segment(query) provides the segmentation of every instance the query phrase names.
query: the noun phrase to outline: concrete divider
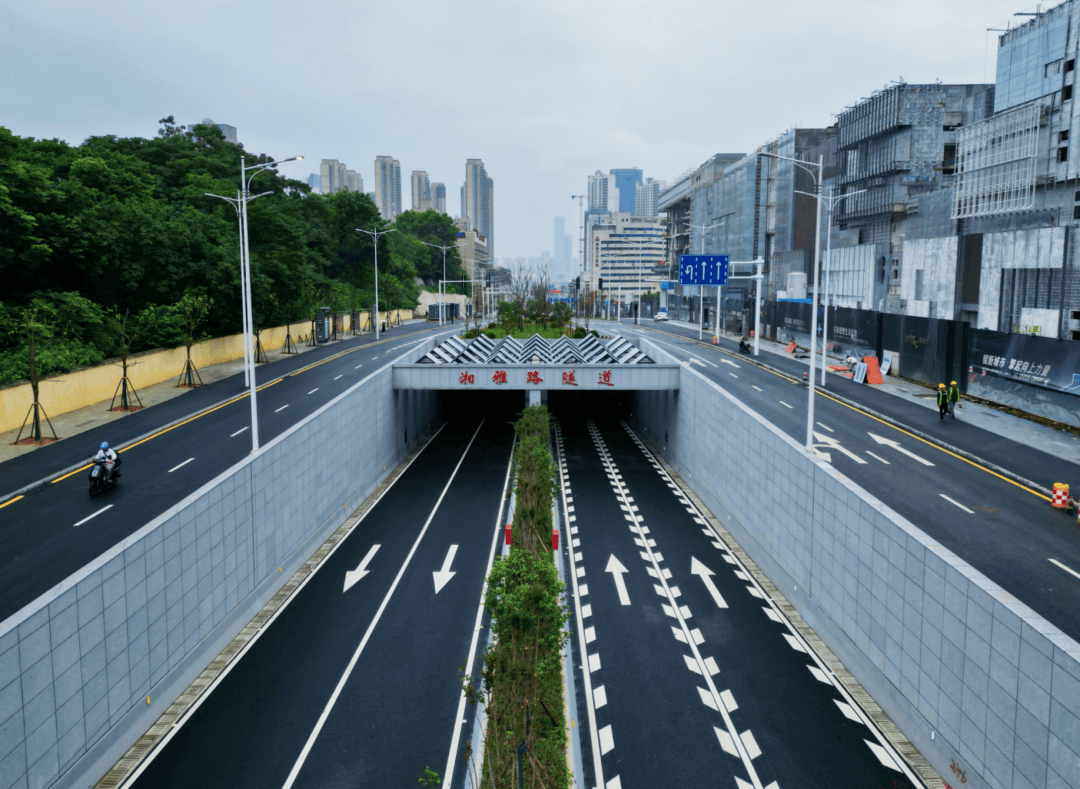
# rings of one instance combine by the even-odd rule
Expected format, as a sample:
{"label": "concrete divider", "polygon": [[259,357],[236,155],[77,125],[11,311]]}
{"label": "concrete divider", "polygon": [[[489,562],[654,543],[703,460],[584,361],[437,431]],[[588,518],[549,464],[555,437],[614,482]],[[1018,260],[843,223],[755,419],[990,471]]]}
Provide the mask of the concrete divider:
{"label": "concrete divider", "polygon": [[[1080,645],[859,486],[816,457],[733,396],[692,369],[685,368],[679,392],[638,392],[632,407],[632,424],[661,452],[905,734],[950,784],[993,787],[1080,787]],[[641,340],[642,348],[657,361],[673,358],[653,342]]]}
{"label": "concrete divider", "polygon": [[[436,417],[435,392],[394,392],[389,363],[250,456],[217,477],[0,625],[0,787],[92,786],[304,562],[428,432]],[[435,342],[427,339],[399,358],[411,362],[430,350]]]}

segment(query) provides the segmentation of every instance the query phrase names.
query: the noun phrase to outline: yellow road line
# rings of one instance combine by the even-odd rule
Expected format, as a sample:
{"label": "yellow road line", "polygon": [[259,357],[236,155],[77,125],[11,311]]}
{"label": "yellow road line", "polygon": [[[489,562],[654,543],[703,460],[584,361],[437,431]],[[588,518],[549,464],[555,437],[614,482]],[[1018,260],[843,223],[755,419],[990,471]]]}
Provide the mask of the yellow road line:
{"label": "yellow road line", "polygon": [[[245,398],[249,396],[249,393],[245,393],[226,402],[202,412],[188,419],[157,432],[117,451],[125,452],[163,434],[193,421]],[[286,377],[292,377],[332,360],[339,358],[354,352],[391,341],[389,338],[345,351],[296,371],[290,374],[286,374],[257,388],[259,392],[282,381]],[[90,468],[92,464],[87,464],[51,481],[51,484],[55,484]],[[421,333],[417,331],[402,335],[393,339],[395,340]],[[16,498],[6,502],[4,506],[19,499]]]}
{"label": "yellow road line", "polygon": [[0,503],[0,509],[1,509],[23,498],[24,498],[23,494],[18,496],[14,497],[6,502]]}
{"label": "yellow road line", "polygon": [[[955,453],[919,436],[879,418],[859,408],[843,402],[833,397],[820,389],[816,388],[817,394],[878,422],[887,427],[902,433],[925,444],[1017,487],[1048,502],[1052,499],[1043,494],[996,472],[976,462]],[[747,359],[737,356],[732,352],[704,342],[679,336],[679,338],[704,346],[723,354],[738,358]],[[798,379],[771,369],[755,361],[749,362],[757,367],[794,383],[798,383]]]}

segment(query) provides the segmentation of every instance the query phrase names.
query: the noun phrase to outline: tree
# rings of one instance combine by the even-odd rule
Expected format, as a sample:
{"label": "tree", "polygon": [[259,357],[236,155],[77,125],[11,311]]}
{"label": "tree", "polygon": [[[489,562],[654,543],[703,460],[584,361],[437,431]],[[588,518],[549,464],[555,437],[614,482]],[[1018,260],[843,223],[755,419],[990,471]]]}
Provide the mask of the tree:
{"label": "tree", "polygon": [[[191,359],[191,347],[196,343],[208,338],[206,333],[200,330],[205,321],[213,302],[205,295],[189,293],[184,295],[176,305],[176,311],[183,335],[183,339],[186,350],[186,360],[184,370],[181,374],[177,386],[193,387],[202,385],[202,381],[197,369]],[[197,385],[194,379],[198,379]]]}
{"label": "tree", "polygon": [[21,435],[26,426],[27,421],[31,421],[31,429],[29,439],[31,443],[39,444],[46,443],[48,439],[43,439],[41,429],[41,418],[44,417],[53,435],[52,441],[59,440],[39,400],[39,385],[41,380],[38,371],[36,360],[38,348],[42,334],[48,329],[40,320],[36,312],[31,309],[26,309],[23,314],[22,327],[25,335],[28,354],[29,380],[32,391],[33,401],[16,438],[14,444],[18,445],[21,439]]}
{"label": "tree", "polygon": [[[122,315],[115,307],[106,321],[116,337],[122,377],[111,401],[109,411],[118,410],[122,411],[137,410],[143,407],[135,389],[129,380],[128,373],[129,367],[135,365],[129,360],[131,353],[131,346],[135,344],[141,336],[148,332],[154,324],[153,317],[145,311],[139,314],[135,319],[129,320],[129,314],[126,310]],[[131,406],[128,395],[129,388],[138,405]],[[117,394],[121,396],[120,407],[114,407]]]}

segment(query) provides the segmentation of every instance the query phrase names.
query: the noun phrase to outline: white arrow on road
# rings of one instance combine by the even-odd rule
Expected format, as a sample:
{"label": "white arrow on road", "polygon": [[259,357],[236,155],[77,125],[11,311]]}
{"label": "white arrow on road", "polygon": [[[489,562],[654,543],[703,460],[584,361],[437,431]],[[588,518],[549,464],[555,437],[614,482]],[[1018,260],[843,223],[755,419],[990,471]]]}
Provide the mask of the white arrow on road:
{"label": "white arrow on road", "polygon": [[[813,446],[817,447],[824,446],[839,451],[857,463],[862,464],[866,464],[865,460],[841,446],[840,442],[835,438],[819,433],[815,431],[813,434],[817,443]],[[820,453],[827,456],[828,462],[832,462],[827,453]]]}
{"label": "white arrow on road", "polygon": [[440,571],[433,572],[435,591],[437,595],[457,572],[449,570],[458,549],[458,545],[451,545],[449,549]]}
{"label": "white arrow on road", "polygon": [[375,543],[370,549],[356,570],[346,572],[343,592],[348,590],[357,582],[370,572],[367,568],[367,566],[381,546]]}
{"label": "white arrow on road", "polygon": [[626,588],[623,576],[628,571],[612,553],[604,572],[612,573],[616,585],[619,598],[622,605],[626,606],[631,604]]}
{"label": "white arrow on road", "polygon": [[736,364],[735,363],[721,357],[720,361],[725,364],[727,364],[734,367],[739,368],[740,366]]}
{"label": "white arrow on road", "polygon": [[921,457],[902,447],[898,442],[878,436],[872,433],[868,434],[879,444],[889,446],[903,454],[908,456],[926,466],[934,466],[935,464]]}
{"label": "white arrow on road", "polygon": [[691,575],[700,575],[702,580],[715,602],[718,608],[727,608],[728,606],[713,582],[712,577],[715,573],[694,557],[692,557]]}

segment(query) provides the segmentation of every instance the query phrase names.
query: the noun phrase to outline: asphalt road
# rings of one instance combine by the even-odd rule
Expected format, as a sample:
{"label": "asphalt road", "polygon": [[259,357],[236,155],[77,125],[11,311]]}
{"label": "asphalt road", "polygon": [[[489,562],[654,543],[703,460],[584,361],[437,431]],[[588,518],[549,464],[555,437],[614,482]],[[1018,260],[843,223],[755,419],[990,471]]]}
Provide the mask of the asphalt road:
{"label": "asphalt road", "polygon": [[[815,397],[815,447],[840,471],[1076,640],[1080,638],[1080,547],[1074,518],[1052,509],[1042,497],[984,468],[920,440],[869,415],[824,396]],[[807,396],[800,369],[795,381],[752,364],[746,356],[648,332],[647,337],[737,398],[801,444],[805,441]],[[1056,462],[1036,449],[1024,447],[957,420],[939,421],[935,412],[879,392],[859,396],[885,398],[873,408],[909,422],[918,415],[920,430],[935,426],[956,446],[962,439],[990,461],[1023,474],[1029,458],[1041,454],[1040,464]],[[849,384],[850,390],[871,389],[831,375],[828,386]],[[631,337],[642,333],[625,324],[617,329]]]}
{"label": "asphalt road", "polygon": [[914,775],[900,770],[900,757],[827,673],[827,669],[710,530],[691,504],[621,424],[584,399],[558,402],[554,410],[561,427],[560,461],[571,542],[569,548],[575,607],[581,618],[585,657],[576,665],[579,687],[591,686],[589,715],[581,711],[583,751],[587,753],[586,784],[629,788],[666,786],[775,787],[921,787]]}
{"label": "asphalt road", "polygon": [[[479,415],[451,420],[263,631],[251,647],[125,786],[164,788],[368,787],[415,786],[427,767],[443,776],[457,730],[461,735],[453,752],[458,756],[472,729],[473,709],[467,705],[461,718],[461,670],[471,650],[483,651],[483,634],[473,643],[483,583],[498,541],[513,438],[508,416],[492,406]],[[366,575],[344,590],[346,574],[357,569],[371,552]],[[454,761],[454,786],[462,785],[466,768],[459,758]]]}
{"label": "asphalt road", "polygon": [[[117,446],[184,417],[195,417],[120,450],[122,478],[115,489],[91,500],[87,491],[87,471],[81,470],[52,479],[0,505],[0,575],[6,580],[0,593],[0,620],[8,617],[250,453],[250,401],[243,391],[243,375],[237,375],[90,431],[76,439],[48,446],[0,465],[0,482],[8,492],[54,474],[93,453],[102,439]],[[408,345],[426,340],[437,327],[424,326],[412,334],[398,328],[377,345],[372,337],[357,338],[259,367],[256,380],[269,381],[258,393],[260,444],[267,443],[404,351]],[[233,395],[235,399],[218,408],[203,410]]]}

